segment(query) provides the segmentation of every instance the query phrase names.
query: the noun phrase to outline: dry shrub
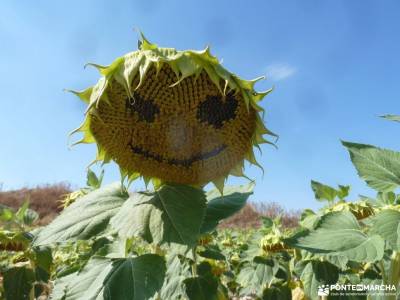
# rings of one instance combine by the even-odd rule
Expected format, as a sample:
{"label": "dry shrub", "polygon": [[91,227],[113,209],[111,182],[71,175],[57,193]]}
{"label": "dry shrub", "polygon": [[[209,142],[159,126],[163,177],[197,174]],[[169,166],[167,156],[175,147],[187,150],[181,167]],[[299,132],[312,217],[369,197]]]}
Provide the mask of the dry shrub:
{"label": "dry shrub", "polygon": [[279,203],[273,202],[266,203],[262,202],[259,202],[251,204],[260,215],[265,216],[271,218],[276,218],[277,216],[281,216],[281,222],[284,228],[293,228],[298,226],[299,219],[301,214],[301,210],[288,210],[281,206]]}
{"label": "dry shrub", "polygon": [[232,228],[236,227],[243,228],[252,228],[259,227],[261,223],[260,219],[260,215],[254,208],[251,204],[248,204],[244,207],[236,214],[222,222],[220,226],[222,228]]}
{"label": "dry shrub", "polygon": [[292,228],[297,227],[301,211],[287,210],[277,203],[275,202],[263,203],[265,202],[252,202],[247,204],[243,209],[233,216],[221,223],[220,228],[256,228],[261,226],[262,222],[261,217],[263,216],[271,218],[276,218],[277,216],[281,216],[281,222],[284,228]]}
{"label": "dry shrub", "polygon": [[[0,203],[11,207],[17,209],[21,206],[26,199],[29,199],[30,204],[30,208],[38,212],[40,217],[37,225],[45,225],[51,222],[58,214],[61,210],[59,201],[66,194],[72,191],[70,184],[66,183],[60,183],[49,185],[40,185],[34,188],[29,188],[25,187],[17,190],[5,191],[0,191]],[[279,214],[282,218],[282,225],[287,228],[297,227],[300,214],[300,211],[288,211],[276,202],[263,203],[261,202],[251,202],[244,207],[241,211],[224,221],[220,226],[223,228],[257,228],[262,224],[261,216],[276,218]]]}
{"label": "dry shrub", "polygon": [[30,208],[39,213],[40,218],[37,225],[44,225],[49,223],[53,219],[54,219],[61,210],[59,200],[63,198],[63,196],[71,191],[71,186],[67,183],[57,183],[59,184],[45,185],[41,185],[34,188],[29,188],[25,187],[17,190],[5,191],[0,191],[0,203],[8,206],[17,209],[22,205],[25,200],[29,200]]}

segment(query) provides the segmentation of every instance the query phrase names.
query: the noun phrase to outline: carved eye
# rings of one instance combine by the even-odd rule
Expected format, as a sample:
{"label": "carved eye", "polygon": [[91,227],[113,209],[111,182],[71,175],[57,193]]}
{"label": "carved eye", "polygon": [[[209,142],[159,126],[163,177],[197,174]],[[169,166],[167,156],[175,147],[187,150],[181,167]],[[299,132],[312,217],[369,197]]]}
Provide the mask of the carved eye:
{"label": "carved eye", "polygon": [[126,99],[126,110],[131,113],[136,112],[139,117],[140,122],[141,121],[145,121],[149,123],[150,123],[154,122],[155,118],[155,117],[159,112],[160,111],[158,107],[153,101],[142,98],[138,93],[134,93],[133,97],[129,98]]}
{"label": "carved eye", "polygon": [[206,100],[201,103],[198,108],[197,115],[197,119],[201,122],[205,122],[213,126],[214,128],[219,129],[223,126],[224,122],[235,118],[236,114],[236,110],[238,106],[238,102],[235,98],[233,92],[226,94],[224,101],[222,95],[214,96],[208,96]]}

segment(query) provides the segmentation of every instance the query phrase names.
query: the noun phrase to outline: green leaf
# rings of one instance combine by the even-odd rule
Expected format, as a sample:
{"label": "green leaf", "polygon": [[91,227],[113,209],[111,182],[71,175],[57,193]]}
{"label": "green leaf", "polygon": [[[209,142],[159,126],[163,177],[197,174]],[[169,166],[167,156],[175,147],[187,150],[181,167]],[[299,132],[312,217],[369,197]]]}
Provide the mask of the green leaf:
{"label": "green leaf", "polygon": [[274,222],[271,218],[263,216],[261,218],[263,224],[263,228],[266,229],[272,229],[272,228],[274,224]]}
{"label": "green leaf", "polygon": [[326,261],[317,261],[315,260],[308,263],[301,274],[300,278],[303,284],[305,294],[311,299],[315,300],[319,299],[317,294],[318,286],[326,284],[336,284],[338,280],[339,276],[339,269],[334,265]]}
{"label": "green leaf", "polygon": [[385,115],[381,116],[381,117],[391,121],[400,122],[400,116],[398,115],[394,115],[389,114]]}
{"label": "green leaf", "polygon": [[5,271],[3,274],[3,283],[5,298],[12,300],[30,300],[30,293],[33,287],[33,284],[35,280],[35,276],[31,268],[24,267],[14,267]]}
{"label": "green leaf", "polygon": [[19,208],[15,215],[18,220],[23,221],[24,216],[26,212],[28,209],[29,205],[29,201],[27,200],[25,201],[24,201],[23,205]]}
{"label": "green leaf", "polygon": [[299,223],[302,227],[309,229],[313,229],[320,218],[321,216],[310,209],[306,209],[302,212]]}
{"label": "green leaf", "polygon": [[274,285],[264,290],[262,298],[262,300],[291,300],[292,298],[292,293],[291,289],[287,286],[274,286]]}
{"label": "green leaf", "polygon": [[122,239],[117,238],[113,240],[108,240],[107,238],[103,238],[98,240],[92,245],[92,248],[91,253],[95,253],[95,255],[103,256],[109,258],[117,258],[126,257],[129,248],[132,242],[132,240]]}
{"label": "green leaf", "polygon": [[337,190],[327,185],[325,185],[316,181],[312,180],[311,181],[311,187],[314,192],[315,196],[316,199],[321,201],[325,200],[330,201],[330,202],[334,200],[338,194]]}
{"label": "green leaf", "polygon": [[32,225],[33,223],[39,219],[39,214],[35,211],[31,209],[27,209],[24,214],[23,217],[23,223],[28,226]]}
{"label": "green leaf", "polygon": [[351,186],[348,186],[338,185],[339,189],[337,192],[338,192],[337,195],[339,198],[339,199],[343,200],[345,198],[349,195],[350,187]]}
{"label": "green leaf", "polygon": [[348,149],[352,161],[357,170],[360,177],[365,180],[370,187],[378,191],[385,192],[393,191],[395,189],[400,185],[400,152],[397,152],[385,149],[378,148],[371,145],[359,144],[347,142],[341,142]]}
{"label": "green leaf", "polygon": [[97,189],[98,188],[100,188],[102,181],[102,180],[104,176],[104,170],[102,170],[100,175],[98,178],[97,176],[92,170],[88,169],[87,174],[87,186]]}
{"label": "green leaf", "polygon": [[207,279],[202,276],[198,276],[185,279],[184,282],[186,293],[189,299],[190,300],[217,300],[218,290],[218,284],[216,281],[212,281],[207,278]]}
{"label": "green leaf", "polygon": [[242,287],[240,294],[243,295],[255,294],[261,297],[263,291],[269,284],[273,279],[275,275],[279,269],[279,265],[275,261],[271,259],[267,259],[259,257],[256,257],[253,262],[249,265],[242,268],[237,278],[237,281]]}
{"label": "green leaf", "polygon": [[103,286],[103,282],[107,275],[112,269],[112,260],[101,257],[95,257],[89,260],[89,261],[82,271],[68,275],[56,280],[51,296],[51,300],[73,300],[88,299],[86,300],[95,299],[100,294]]}
{"label": "green leaf", "polygon": [[206,213],[203,224],[201,229],[201,233],[205,233],[214,230],[218,225],[220,221],[229,217],[233,215],[239,211],[244,207],[249,196],[253,193],[254,185],[255,184],[251,183],[243,186],[226,186],[222,196],[216,188],[206,193],[207,199],[207,206]]}
{"label": "green leaf", "polygon": [[0,221],[4,221],[7,222],[12,220],[15,216],[14,212],[11,208],[4,205],[0,204]]}
{"label": "green leaf", "polygon": [[165,262],[162,257],[154,254],[146,254],[138,257],[113,260],[105,258],[97,257],[91,259],[81,272],[69,275],[56,282],[51,300],[94,300],[98,299],[111,300],[142,300],[151,299],[154,295],[161,287],[163,283],[165,274]]}
{"label": "green leaf", "polygon": [[205,212],[206,200],[203,190],[184,185],[167,184],[162,186],[159,190],[149,193],[134,193],[124,204],[118,214],[111,219],[111,224],[118,232],[121,237],[128,238],[135,236],[140,236],[149,242],[153,242],[157,244],[170,243],[183,244],[191,246],[196,244]]}
{"label": "green leaf", "polygon": [[186,278],[182,276],[175,276],[170,278],[169,279],[169,280],[165,282],[162,288],[159,293],[160,293],[160,298],[163,299],[181,299],[182,297],[185,293],[183,286],[183,282]]}
{"label": "green leaf", "polygon": [[177,255],[167,255],[167,269],[165,278],[164,283],[159,293],[161,299],[181,299],[185,294],[185,290],[184,281],[186,277],[190,276],[190,268],[189,264],[181,261]]}
{"label": "green leaf", "polygon": [[122,259],[114,261],[112,265],[114,267],[104,280],[104,300],[142,300],[150,299],[162,287],[166,271],[165,262],[161,256],[153,254],[147,254],[134,258]]}
{"label": "green leaf", "polygon": [[396,202],[397,198],[395,193],[390,191],[391,192],[378,192],[376,202],[381,205],[391,205],[396,204]]}
{"label": "green leaf", "polygon": [[315,230],[306,230],[295,235],[285,241],[288,245],[309,251],[315,253],[344,256],[351,260],[359,262],[373,262],[382,259],[384,250],[384,240],[378,235],[369,236],[365,234],[355,218],[350,212],[333,212],[322,216]]}
{"label": "green leaf", "polygon": [[323,259],[336,266],[341,270],[344,271],[348,269],[349,258],[348,260],[348,258],[344,256],[332,255],[318,255],[315,257],[322,257]]}
{"label": "green leaf", "polygon": [[37,246],[32,248],[34,252],[34,261],[35,265],[39,266],[46,270],[46,271],[50,271],[50,269],[52,262],[53,261],[51,248],[46,246]]}
{"label": "green leaf", "polygon": [[33,261],[34,261],[35,269],[36,279],[41,281],[46,282],[48,281],[50,277],[50,273],[53,260],[51,249],[50,247],[44,246],[38,246],[32,248],[34,254]]}
{"label": "green leaf", "polygon": [[221,252],[219,249],[212,248],[210,247],[206,247],[206,249],[202,251],[199,251],[199,255],[205,258],[207,258],[215,260],[225,260],[226,258]]}
{"label": "green leaf", "polygon": [[373,219],[373,225],[371,228],[371,234],[378,234],[388,241],[393,250],[400,251],[400,212],[395,210],[387,209],[378,213]]}
{"label": "green leaf", "polygon": [[40,245],[73,240],[85,240],[103,232],[108,226],[110,218],[118,212],[122,205],[129,196],[123,191],[119,183],[115,183],[94,191],[86,195],[81,197],[68,207],[54,220],[40,231],[34,242],[35,245]]}
{"label": "green leaf", "polygon": [[185,279],[185,277],[181,276],[173,276],[175,277],[170,277],[168,281],[165,281],[163,286],[161,290],[159,291],[160,295],[160,299],[181,299],[182,297],[185,293],[184,289],[184,285],[183,283]]}

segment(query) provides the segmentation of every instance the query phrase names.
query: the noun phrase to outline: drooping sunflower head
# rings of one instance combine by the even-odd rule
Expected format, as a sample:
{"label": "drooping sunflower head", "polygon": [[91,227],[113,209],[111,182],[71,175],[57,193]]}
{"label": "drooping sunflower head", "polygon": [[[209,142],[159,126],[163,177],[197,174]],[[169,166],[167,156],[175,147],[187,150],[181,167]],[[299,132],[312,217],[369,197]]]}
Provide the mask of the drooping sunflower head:
{"label": "drooping sunflower head", "polygon": [[202,51],[180,51],[170,48],[160,48],[149,42],[142,36],[138,50],[127,54],[117,59],[109,66],[92,65],[98,68],[102,76],[96,85],[80,92],[73,92],[88,104],[84,122],[75,132],[79,131],[83,132],[83,137],[78,143],[97,143],[98,151],[96,160],[106,162],[113,160],[119,165],[122,175],[132,180],[140,176],[147,180],[152,178],[162,182],[169,182],[200,185],[213,182],[219,187],[229,174],[243,176],[244,159],[257,166],[252,147],[267,142],[262,135],[275,135],[266,129],[261,118],[262,109],[257,103],[272,90],[257,93],[254,89],[254,85],[257,80],[243,80],[226,70],[215,57],[211,55],[208,48]]}
{"label": "drooping sunflower head", "polygon": [[352,202],[340,201],[338,202],[334,205],[326,209],[325,208],[325,213],[332,212],[350,211],[356,218],[358,220],[364,219],[371,216],[375,214],[375,210],[373,206],[368,202],[364,200],[363,200],[356,202]]}

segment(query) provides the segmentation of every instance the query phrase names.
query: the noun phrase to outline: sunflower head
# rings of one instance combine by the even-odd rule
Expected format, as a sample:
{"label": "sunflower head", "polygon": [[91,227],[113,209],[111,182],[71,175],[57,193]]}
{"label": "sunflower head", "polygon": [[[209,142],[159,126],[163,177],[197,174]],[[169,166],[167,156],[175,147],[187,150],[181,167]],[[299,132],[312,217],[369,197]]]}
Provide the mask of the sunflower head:
{"label": "sunflower head", "polygon": [[266,253],[270,253],[282,251],[289,248],[287,246],[283,241],[285,237],[284,235],[283,235],[278,231],[273,230],[262,238],[260,242],[260,246]]}
{"label": "sunflower head", "polygon": [[370,216],[375,214],[374,208],[366,201],[364,200],[356,202],[352,202],[340,201],[333,206],[325,210],[326,214],[328,212],[333,212],[348,211],[352,213],[356,218],[358,220],[364,219]]}
{"label": "sunflower head", "polygon": [[244,160],[257,165],[252,148],[266,142],[263,135],[275,135],[264,127],[261,117],[262,109],[257,103],[272,90],[257,93],[254,89],[254,85],[257,80],[244,80],[226,70],[207,48],[202,51],[180,51],[170,48],[161,48],[149,42],[142,36],[138,50],[118,58],[108,67],[91,64],[98,68],[102,76],[96,85],[83,91],[74,93],[88,104],[84,122],[75,132],[79,131],[83,133],[83,138],[76,143],[97,143],[98,151],[96,161],[108,162],[112,160],[118,164],[124,177],[132,180],[141,176],[147,181],[152,178],[156,183],[165,182],[199,185],[213,182],[220,188],[228,175],[244,176],[243,172]]}

